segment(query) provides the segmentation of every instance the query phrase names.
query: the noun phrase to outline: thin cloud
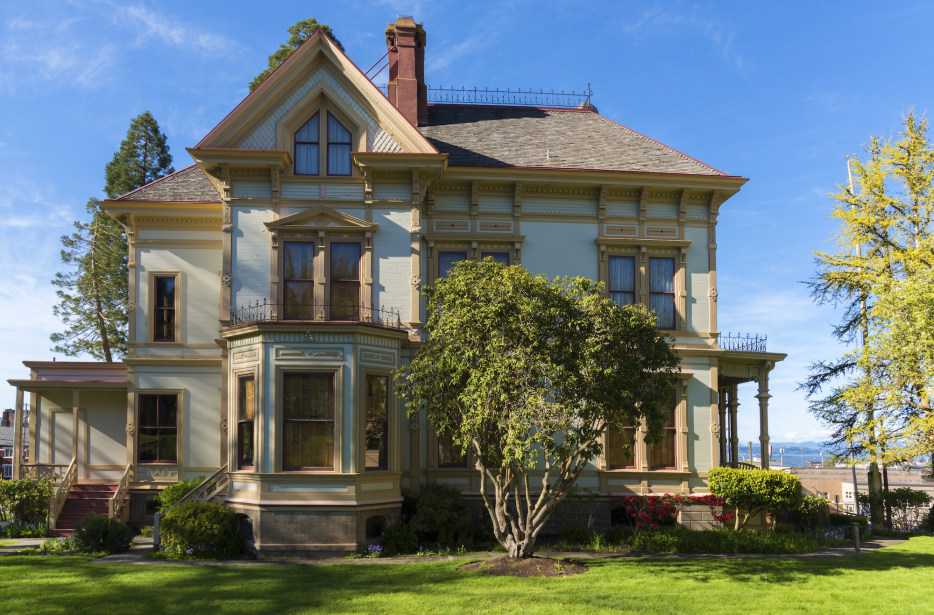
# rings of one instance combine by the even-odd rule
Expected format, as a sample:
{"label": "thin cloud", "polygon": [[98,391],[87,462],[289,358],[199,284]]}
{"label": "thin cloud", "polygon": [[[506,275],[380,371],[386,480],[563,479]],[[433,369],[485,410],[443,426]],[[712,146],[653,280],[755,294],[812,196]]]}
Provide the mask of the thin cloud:
{"label": "thin cloud", "polygon": [[182,22],[164,13],[158,13],[142,6],[106,1],[114,12],[113,21],[120,27],[133,27],[140,39],[138,43],[153,37],[161,39],[167,45],[188,49],[194,47],[203,52],[223,52],[232,46],[232,41],[228,38],[205,31],[199,27]]}

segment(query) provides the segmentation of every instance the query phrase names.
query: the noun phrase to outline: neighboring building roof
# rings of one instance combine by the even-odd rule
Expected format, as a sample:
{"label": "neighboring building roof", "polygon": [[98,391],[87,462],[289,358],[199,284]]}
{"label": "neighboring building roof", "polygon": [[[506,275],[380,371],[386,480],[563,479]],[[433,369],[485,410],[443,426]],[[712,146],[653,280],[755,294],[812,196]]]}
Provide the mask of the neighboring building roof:
{"label": "neighboring building roof", "polygon": [[218,193],[199,167],[194,164],[150,183],[115,199],[117,201],[127,201],[208,202],[220,202]]}
{"label": "neighboring building roof", "polygon": [[12,448],[15,437],[15,427],[0,427],[0,448]]}
{"label": "neighboring building roof", "polygon": [[571,110],[524,107],[457,105],[435,105],[428,107],[428,125],[418,128],[439,151],[449,154],[449,164],[455,166],[528,167],[604,170],[726,176],[722,172],[589,110]]}

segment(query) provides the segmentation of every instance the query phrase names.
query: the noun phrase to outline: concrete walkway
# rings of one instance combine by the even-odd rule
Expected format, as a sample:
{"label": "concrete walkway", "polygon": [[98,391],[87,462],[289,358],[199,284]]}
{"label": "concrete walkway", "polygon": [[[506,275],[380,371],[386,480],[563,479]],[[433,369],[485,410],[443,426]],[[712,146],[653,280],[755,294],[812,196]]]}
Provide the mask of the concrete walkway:
{"label": "concrete walkway", "polygon": [[[145,554],[152,551],[153,543],[151,538],[136,537],[130,551],[97,558],[93,562],[104,564],[223,566],[283,565],[290,564],[320,565],[337,564],[364,565],[377,565],[444,561],[489,559],[502,556],[502,552],[483,552],[460,555],[450,555],[426,557],[405,556],[401,557],[347,559],[342,557],[316,558],[292,558],[225,560],[161,560],[144,558]],[[691,554],[645,553],[583,552],[563,552],[541,551],[536,554],[542,557],[566,559],[742,559],[751,558],[790,559],[808,559],[854,557],[853,547],[837,547],[804,554],[769,555],[765,554]],[[23,538],[19,539],[0,539],[0,543],[15,543],[11,545],[0,546],[0,554],[10,554],[27,547],[37,547],[46,539],[38,538]],[[902,543],[904,539],[876,538],[861,543],[861,551],[865,552]]]}

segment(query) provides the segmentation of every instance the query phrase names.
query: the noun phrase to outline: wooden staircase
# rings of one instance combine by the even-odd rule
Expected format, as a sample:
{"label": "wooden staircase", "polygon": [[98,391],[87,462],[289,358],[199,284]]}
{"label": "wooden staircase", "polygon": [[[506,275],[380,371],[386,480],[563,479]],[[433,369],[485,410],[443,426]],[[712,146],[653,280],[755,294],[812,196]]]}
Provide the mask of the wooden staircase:
{"label": "wooden staircase", "polygon": [[87,515],[91,514],[105,516],[109,515],[109,504],[111,499],[117,491],[118,483],[80,483],[74,485],[68,494],[64,505],[56,520],[55,529],[49,529],[48,536],[53,537],[71,536],[77,523]]}

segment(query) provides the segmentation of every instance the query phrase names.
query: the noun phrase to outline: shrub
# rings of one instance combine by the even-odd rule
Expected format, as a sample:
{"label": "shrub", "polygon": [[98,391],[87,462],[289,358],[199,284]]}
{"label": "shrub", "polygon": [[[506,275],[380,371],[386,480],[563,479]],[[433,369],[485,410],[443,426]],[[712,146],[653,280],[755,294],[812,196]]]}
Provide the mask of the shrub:
{"label": "shrub", "polygon": [[559,540],[564,544],[568,546],[574,546],[586,544],[591,540],[591,533],[584,525],[577,523],[573,523],[561,527],[559,531]]}
{"label": "shrub", "polygon": [[742,528],[751,516],[761,512],[779,513],[795,509],[799,506],[802,498],[800,481],[796,476],[773,470],[751,470],[720,467],[711,469],[708,473],[708,482],[711,493],[715,496],[724,500],[725,504],[735,509],[735,530]]}
{"label": "shrub", "polygon": [[66,553],[80,550],[77,545],[73,537],[61,537],[57,538],[49,538],[42,542],[39,548],[39,551],[47,553]]}
{"label": "shrub", "polygon": [[241,552],[244,542],[235,513],[221,504],[210,502],[184,502],[172,507],[160,524],[160,536],[161,548],[170,557],[178,559],[213,559],[234,557]]}
{"label": "shrub", "polygon": [[185,495],[200,484],[204,479],[204,475],[187,481],[181,481],[163,489],[156,498],[159,504],[159,512],[164,515],[173,506]]}
{"label": "shrub", "polygon": [[388,556],[402,554],[415,553],[418,549],[418,538],[415,533],[409,525],[402,522],[391,524],[384,532],[382,538],[383,553]]}
{"label": "shrub", "polygon": [[630,546],[635,551],[683,553],[762,554],[781,554],[810,552],[819,546],[815,539],[799,534],[780,534],[751,530],[735,531],[724,529],[689,530],[678,525],[669,529],[641,532],[632,536]]}
{"label": "shrub", "polygon": [[800,504],[797,508],[786,512],[783,516],[783,521],[786,521],[797,528],[802,531],[807,531],[819,527],[825,527],[830,525],[829,510],[829,502],[819,497],[807,495],[803,497]]}
{"label": "shrub", "polygon": [[49,504],[54,492],[54,488],[51,478],[46,477],[36,482],[27,479],[13,480],[0,480],[0,522],[12,522],[18,524],[37,524],[47,522]]}
{"label": "shrub", "polygon": [[115,519],[98,515],[87,515],[76,525],[74,533],[74,544],[77,550],[89,553],[114,553],[128,550],[131,543],[132,533],[128,526]]}
{"label": "shrub", "polygon": [[466,532],[471,522],[471,511],[464,505],[459,490],[436,482],[425,487],[417,497],[414,514],[409,525],[421,541],[437,543],[447,546],[457,546],[458,539]]}
{"label": "shrub", "polygon": [[139,536],[151,538],[154,536],[154,525],[148,525],[140,528],[139,532]]}
{"label": "shrub", "polygon": [[21,537],[28,538],[34,538],[45,537],[48,532],[48,527],[45,522],[29,523],[23,523],[12,521],[0,521],[0,538],[17,538]]}
{"label": "shrub", "polygon": [[932,506],[926,517],[924,519],[921,525],[921,528],[929,532],[934,532],[934,506]]}
{"label": "shrub", "polygon": [[677,520],[677,507],[671,496],[657,496],[633,495],[616,498],[611,502],[611,519],[614,524],[626,523],[633,531],[674,525]]}

